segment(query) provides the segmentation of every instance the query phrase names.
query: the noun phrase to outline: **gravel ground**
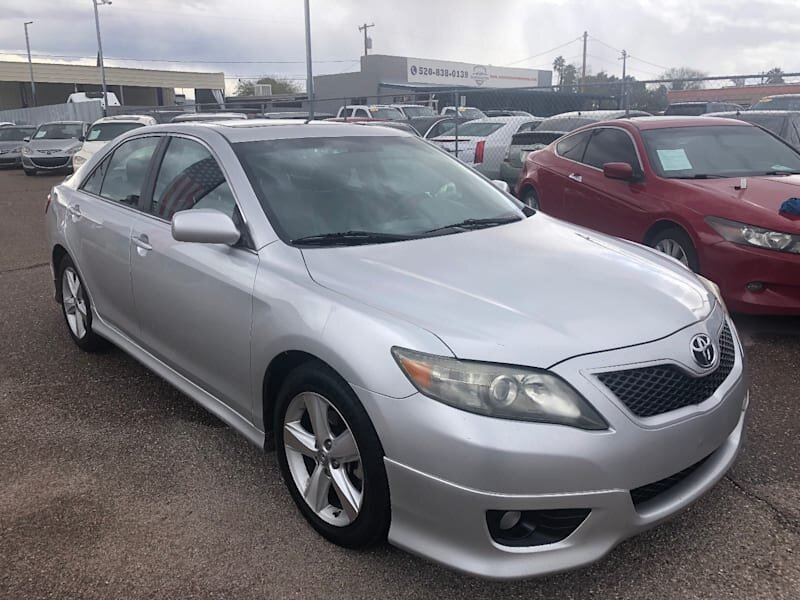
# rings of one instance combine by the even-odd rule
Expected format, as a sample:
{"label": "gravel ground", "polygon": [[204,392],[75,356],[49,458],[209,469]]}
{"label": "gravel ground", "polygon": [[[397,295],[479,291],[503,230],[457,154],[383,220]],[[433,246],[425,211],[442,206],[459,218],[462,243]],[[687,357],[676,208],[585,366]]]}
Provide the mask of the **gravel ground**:
{"label": "gravel ground", "polygon": [[43,228],[44,196],[59,176],[25,177],[21,171],[0,172],[0,416],[0,598],[160,598],[499,598],[800,598],[800,371],[800,319],[737,319],[748,349],[752,395],[747,445],[733,471],[711,493],[675,520],[622,544],[604,560],[586,569],[540,579],[509,583],[488,582],[454,573],[385,545],[366,552],[346,551],[326,543],[305,524],[283,487],[274,455],[263,453],[117,349],[98,355],[81,354],[72,344],[52,295]]}

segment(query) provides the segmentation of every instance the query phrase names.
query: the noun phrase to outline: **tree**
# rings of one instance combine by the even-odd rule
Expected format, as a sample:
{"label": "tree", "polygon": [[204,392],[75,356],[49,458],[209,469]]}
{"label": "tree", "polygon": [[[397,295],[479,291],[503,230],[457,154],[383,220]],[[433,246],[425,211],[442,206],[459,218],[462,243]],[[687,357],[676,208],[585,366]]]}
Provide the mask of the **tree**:
{"label": "tree", "polygon": [[273,95],[280,94],[296,94],[300,92],[300,89],[293,81],[271,77],[262,77],[255,81],[249,80],[239,80],[234,93],[235,96],[255,96],[255,84],[271,84]]}
{"label": "tree", "polygon": [[576,65],[570,63],[565,65],[561,73],[560,80],[560,87],[561,91],[575,91],[575,86],[578,79],[577,73],[578,73]]}
{"label": "tree", "polygon": [[784,76],[783,70],[778,67],[774,67],[768,71],[765,75],[767,85],[768,84],[784,84],[783,74]]}
{"label": "tree", "polygon": [[746,85],[746,78],[738,77],[737,77],[730,80],[735,87],[742,87]]}
{"label": "tree", "polygon": [[561,86],[563,82],[563,72],[566,65],[566,61],[563,57],[559,55],[553,62],[553,67],[554,71],[558,74],[559,78],[558,79],[558,85]]}
{"label": "tree", "polygon": [[702,89],[705,84],[701,81],[687,81],[691,79],[706,77],[707,73],[687,67],[677,67],[666,70],[660,78],[666,82],[668,90],[691,90]]}

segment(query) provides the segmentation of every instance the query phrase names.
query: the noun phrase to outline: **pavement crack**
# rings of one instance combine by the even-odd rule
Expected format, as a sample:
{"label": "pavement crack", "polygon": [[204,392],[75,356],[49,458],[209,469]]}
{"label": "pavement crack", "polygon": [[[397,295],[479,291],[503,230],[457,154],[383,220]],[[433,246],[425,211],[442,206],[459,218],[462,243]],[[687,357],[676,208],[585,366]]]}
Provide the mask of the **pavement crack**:
{"label": "pavement crack", "polygon": [[18,267],[4,270],[0,270],[0,274],[3,274],[34,269],[49,265],[49,262],[41,262],[43,263],[38,263],[22,267]]}
{"label": "pavement crack", "polygon": [[769,500],[748,489],[729,475],[726,475],[725,478],[732,483],[734,487],[747,497],[764,505],[773,513],[777,521],[787,528],[796,533],[800,533],[800,522],[795,518],[784,511],[775,505]]}

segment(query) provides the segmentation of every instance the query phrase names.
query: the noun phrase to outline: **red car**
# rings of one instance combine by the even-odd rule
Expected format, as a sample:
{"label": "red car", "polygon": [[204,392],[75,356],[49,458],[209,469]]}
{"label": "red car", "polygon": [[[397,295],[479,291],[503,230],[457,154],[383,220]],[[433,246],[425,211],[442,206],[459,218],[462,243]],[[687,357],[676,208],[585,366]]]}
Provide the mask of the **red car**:
{"label": "red car", "polygon": [[595,124],[582,128],[529,155],[515,190],[521,200],[553,216],[606,233],[649,245],[668,254],[717,283],[731,310],[746,313],[799,315],[800,309],[800,200],[790,200],[800,196],[800,153],[773,134],[748,123],[728,119],[697,117],[642,117]]}

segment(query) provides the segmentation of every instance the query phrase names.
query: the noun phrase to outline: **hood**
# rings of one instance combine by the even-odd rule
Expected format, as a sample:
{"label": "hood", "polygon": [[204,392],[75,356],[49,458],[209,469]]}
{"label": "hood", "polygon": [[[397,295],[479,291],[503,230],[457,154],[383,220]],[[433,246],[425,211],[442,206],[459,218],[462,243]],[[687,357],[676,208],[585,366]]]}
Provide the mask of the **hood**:
{"label": "hood", "polygon": [[0,150],[6,151],[8,150],[12,150],[16,148],[24,146],[26,142],[20,141],[0,141]]}
{"label": "hood", "polygon": [[49,150],[55,150],[60,151],[80,143],[76,138],[72,138],[68,139],[34,139],[27,143],[28,147],[38,152]]}
{"label": "hood", "polygon": [[785,176],[763,176],[746,178],[746,189],[735,189],[740,183],[740,178],[711,179],[701,180],[679,180],[684,187],[712,195],[718,202],[702,208],[704,213],[752,225],[768,228],[772,227],[790,233],[800,233],[800,222],[779,214],[779,209],[782,203],[790,198],[800,197],[800,175],[789,175]]}
{"label": "hood", "polygon": [[435,333],[459,358],[546,367],[573,356],[637,344],[664,337],[709,315],[714,301],[704,287],[680,264],[649,249],[573,226],[539,214],[519,222],[482,230],[404,242],[364,246],[308,249],[302,250],[310,275],[318,284]]}

